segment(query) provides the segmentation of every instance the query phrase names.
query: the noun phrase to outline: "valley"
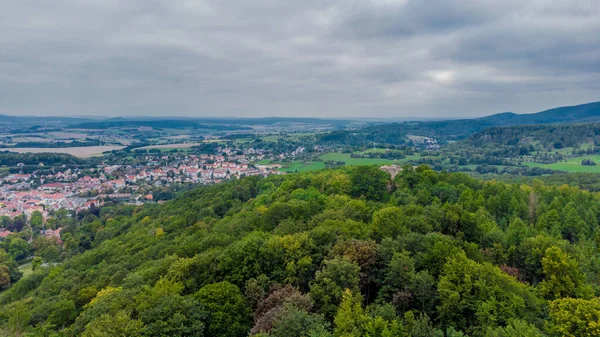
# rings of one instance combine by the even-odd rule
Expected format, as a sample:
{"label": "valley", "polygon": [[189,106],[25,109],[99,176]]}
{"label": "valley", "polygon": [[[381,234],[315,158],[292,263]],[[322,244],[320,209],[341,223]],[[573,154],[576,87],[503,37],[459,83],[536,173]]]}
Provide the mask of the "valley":
{"label": "valley", "polygon": [[[351,329],[355,336],[507,336],[518,330],[529,336],[558,336],[560,329],[575,329],[569,318],[582,319],[569,308],[574,305],[593,312],[598,306],[600,263],[597,259],[600,177],[600,126],[586,107],[562,118],[573,123],[518,124],[524,119],[504,114],[480,120],[392,123],[352,121],[274,119],[207,122],[178,120],[59,121],[48,124],[9,122],[2,124],[0,166],[0,332],[9,335],[103,336],[105,330],[138,337],[160,335],[167,329],[181,332],[181,336],[286,336],[297,328],[311,336],[343,336]],[[457,124],[473,133],[455,134]],[[474,313],[490,311],[495,321]]]}

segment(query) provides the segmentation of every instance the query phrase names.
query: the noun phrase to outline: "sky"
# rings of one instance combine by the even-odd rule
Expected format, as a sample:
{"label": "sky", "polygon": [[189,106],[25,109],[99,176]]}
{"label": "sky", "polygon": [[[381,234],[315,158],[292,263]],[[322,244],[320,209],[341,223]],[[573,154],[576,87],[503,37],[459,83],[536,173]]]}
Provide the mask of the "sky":
{"label": "sky", "polygon": [[6,0],[0,2],[0,114],[22,115],[101,116],[224,116],[255,117],[268,116],[369,118],[422,117],[444,118],[480,116],[506,111],[531,113],[558,106],[572,105],[600,100],[600,0],[508,0],[498,1],[476,0],[300,0],[164,0]]}

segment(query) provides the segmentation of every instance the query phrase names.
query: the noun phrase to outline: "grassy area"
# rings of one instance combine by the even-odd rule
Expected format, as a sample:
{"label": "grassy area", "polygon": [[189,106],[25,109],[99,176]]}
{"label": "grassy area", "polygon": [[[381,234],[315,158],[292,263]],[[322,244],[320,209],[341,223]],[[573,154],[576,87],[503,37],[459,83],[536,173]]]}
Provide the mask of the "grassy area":
{"label": "grassy area", "polygon": [[32,265],[31,263],[27,263],[18,267],[19,271],[23,273],[23,277],[25,277],[32,274],[33,273],[32,269]]}
{"label": "grassy area", "polygon": [[383,165],[403,162],[407,160],[406,158],[401,161],[399,160],[396,161],[387,159],[371,158],[352,158],[350,154],[344,153],[329,153],[318,157],[324,161],[344,161],[348,165],[364,165],[377,164]]}
{"label": "grassy area", "polygon": [[255,140],[254,138],[241,138],[233,140],[237,143],[242,144],[251,142]]}
{"label": "grassy area", "polygon": [[[420,155],[411,155],[399,160],[395,160],[375,158],[352,158],[351,154],[343,153],[328,153],[320,156],[319,161],[303,162],[299,161],[288,163],[280,163],[283,167],[281,171],[292,173],[293,172],[302,172],[318,170],[325,168],[325,161],[344,161],[346,166],[361,165],[378,165],[399,164],[403,164],[408,161],[420,159]],[[256,163],[258,164],[267,164],[278,163],[271,160],[265,159]],[[378,152],[386,151],[384,149],[374,149]],[[363,153],[367,153],[371,150],[367,150]]]}
{"label": "grassy area", "polygon": [[281,171],[288,172],[302,172],[318,170],[325,168],[325,166],[324,162],[293,162],[288,165],[284,166],[281,170]]}
{"label": "grassy area", "polygon": [[288,140],[292,141],[296,141],[305,136],[313,136],[317,133],[289,133],[291,134],[283,135],[275,134],[262,136],[260,137],[263,141],[268,142],[278,142],[278,140],[282,138]]}
{"label": "grassy area", "polygon": [[313,136],[317,134],[318,133],[310,132],[308,133],[292,133],[287,135],[287,138],[293,140],[298,140],[303,137],[308,136]]}
{"label": "grassy area", "polygon": [[399,150],[392,149],[376,148],[371,148],[364,151],[360,152],[357,152],[363,154],[375,153],[379,153],[398,152],[402,152]]}
{"label": "grassy area", "polygon": [[600,155],[591,155],[589,156],[573,157],[561,162],[549,164],[545,164],[530,162],[525,162],[524,165],[531,167],[538,167],[569,172],[585,172],[600,173],[600,165],[592,166],[585,166],[580,164],[583,159],[590,159],[596,163],[600,164]]}
{"label": "grassy area", "polygon": [[261,137],[262,140],[266,142],[278,142],[278,139],[281,138],[285,138],[284,136],[278,135],[271,135],[267,136]]}

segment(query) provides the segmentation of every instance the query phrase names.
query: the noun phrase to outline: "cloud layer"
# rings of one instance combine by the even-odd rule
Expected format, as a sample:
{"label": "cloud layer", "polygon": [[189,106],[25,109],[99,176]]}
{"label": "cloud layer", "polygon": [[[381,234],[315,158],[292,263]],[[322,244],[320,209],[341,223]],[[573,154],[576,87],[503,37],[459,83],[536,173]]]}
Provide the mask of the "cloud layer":
{"label": "cloud layer", "polygon": [[557,1],[417,0],[314,0],[292,1],[270,0],[239,1],[223,0],[52,0],[23,0],[0,3],[0,113],[13,114],[46,115],[316,116],[325,117],[447,117],[484,115],[502,111],[533,112],[546,108],[600,100],[600,0]]}

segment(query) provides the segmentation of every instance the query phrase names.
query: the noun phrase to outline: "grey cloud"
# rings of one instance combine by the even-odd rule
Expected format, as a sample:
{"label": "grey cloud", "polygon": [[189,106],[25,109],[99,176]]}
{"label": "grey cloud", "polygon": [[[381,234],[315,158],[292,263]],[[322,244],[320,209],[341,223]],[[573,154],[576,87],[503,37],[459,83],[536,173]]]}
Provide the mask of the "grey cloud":
{"label": "grey cloud", "polygon": [[534,2],[470,0],[447,1],[389,0],[309,0],[296,2],[275,0],[240,1],[226,0],[91,0],[87,1],[63,0],[50,1],[32,0],[0,3],[0,113],[42,115],[84,115],[88,114],[121,115],[303,116],[338,117],[476,116],[503,111],[531,112],[550,107],[599,100],[600,73],[600,1],[567,2],[540,0]]}

